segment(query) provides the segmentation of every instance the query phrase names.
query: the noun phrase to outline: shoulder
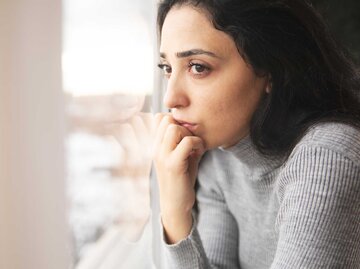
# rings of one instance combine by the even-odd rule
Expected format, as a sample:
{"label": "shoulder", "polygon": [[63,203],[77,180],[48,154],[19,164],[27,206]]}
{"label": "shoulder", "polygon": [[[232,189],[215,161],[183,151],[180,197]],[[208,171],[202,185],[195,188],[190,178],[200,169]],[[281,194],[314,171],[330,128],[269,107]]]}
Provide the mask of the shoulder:
{"label": "shoulder", "polygon": [[288,159],[283,165],[279,175],[278,186],[278,193],[281,200],[289,190],[301,193],[306,196],[311,194],[310,190],[316,190],[323,187],[323,193],[331,194],[336,196],[340,193],[345,194],[352,194],[353,199],[357,196],[360,190],[360,131],[353,127],[345,124],[335,123],[322,123],[312,127],[298,143],[293,150]]}
{"label": "shoulder", "polygon": [[301,140],[297,144],[290,155],[290,160],[302,153],[312,151],[317,148],[318,150],[322,149],[324,153],[327,152],[330,154],[336,154],[348,159],[360,166],[360,130],[350,125],[342,123],[320,123],[311,127]]}
{"label": "shoulder", "polygon": [[[286,261],[304,265],[306,264],[314,266],[318,261],[327,268],[358,268],[360,260],[353,257],[359,257],[360,245],[359,237],[360,227],[359,217],[360,203],[360,132],[355,128],[345,124],[331,123],[323,123],[312,127],[298,143],[288,159],[283,165],[276,183],[276,189],[279,201],[279,209],[276,221],[276,229],[280,232],[275,261],[280,262]],[[321,261],[315,257],[322,257]]]}

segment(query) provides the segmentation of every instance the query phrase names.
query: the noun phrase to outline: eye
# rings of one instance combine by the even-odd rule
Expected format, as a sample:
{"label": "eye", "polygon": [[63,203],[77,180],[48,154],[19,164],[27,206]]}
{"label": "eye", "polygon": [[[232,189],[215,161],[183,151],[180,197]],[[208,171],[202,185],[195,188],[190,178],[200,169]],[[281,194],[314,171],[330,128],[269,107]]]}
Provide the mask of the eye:
{"label": "eye", "polygon": [[207,74],[210,70],[210,68],[202,64],[191,62],[189,64],[190,72],[194,74],[196,76],[202,76]]}
{"label": "eye", "polygon": [[165,76],[170,76],[170,75],[172,71],[171,67],[169,65],[165,64],[158,64],[158,67],[163,70]]}

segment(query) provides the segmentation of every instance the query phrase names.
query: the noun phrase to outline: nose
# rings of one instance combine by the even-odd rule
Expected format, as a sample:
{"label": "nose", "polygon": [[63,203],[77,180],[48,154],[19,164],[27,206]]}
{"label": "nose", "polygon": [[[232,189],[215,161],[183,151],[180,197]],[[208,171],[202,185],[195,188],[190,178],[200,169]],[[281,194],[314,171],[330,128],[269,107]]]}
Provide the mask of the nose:
{"label": "nose", "polygon": [[163,101],[165,106],[170,109],[177,108],[183,108],[189,105],[189,97],[187,96],[186,89],[186,84],[181,77],[177,76],[174,75],[176,74],[172,74],[170,78],[168,80],[166,92]]}

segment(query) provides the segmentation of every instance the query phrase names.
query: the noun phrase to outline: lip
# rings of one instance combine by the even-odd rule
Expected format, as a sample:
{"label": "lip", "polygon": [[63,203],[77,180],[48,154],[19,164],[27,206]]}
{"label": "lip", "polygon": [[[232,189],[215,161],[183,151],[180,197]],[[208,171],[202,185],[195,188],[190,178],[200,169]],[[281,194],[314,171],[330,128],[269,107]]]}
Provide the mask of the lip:
{"label": "lip", "polygon": [[198,126],[197,124],[188,122],[181,120],[175,118],[176,122],[180,123],[178,124],[184,127],[190,131],[192,133],[194,133],[196,130]]}

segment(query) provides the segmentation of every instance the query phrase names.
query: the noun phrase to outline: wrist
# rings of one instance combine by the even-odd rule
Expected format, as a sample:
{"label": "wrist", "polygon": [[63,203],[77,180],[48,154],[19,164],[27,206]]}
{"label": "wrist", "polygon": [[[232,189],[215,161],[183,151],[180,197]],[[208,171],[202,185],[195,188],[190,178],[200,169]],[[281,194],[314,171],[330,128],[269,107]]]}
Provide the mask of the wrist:
{"label": "wrist", "polygon": [[188,237],[191,231],[193,223],[193,219],[190,210],[187,214],[181,215],[172,215],[162,214],[161,218],[164,230],[165,239],[168,244],[174,244]]}

